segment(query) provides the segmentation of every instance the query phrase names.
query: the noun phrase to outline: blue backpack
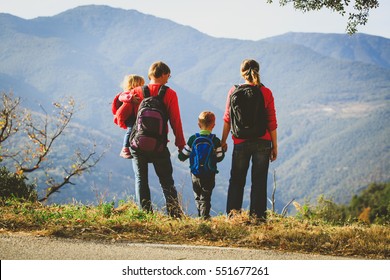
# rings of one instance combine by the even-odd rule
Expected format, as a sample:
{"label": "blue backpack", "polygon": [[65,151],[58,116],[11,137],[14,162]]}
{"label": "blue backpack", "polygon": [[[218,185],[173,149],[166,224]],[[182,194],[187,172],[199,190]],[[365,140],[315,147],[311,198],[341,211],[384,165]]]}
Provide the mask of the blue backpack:
{"label": "blue backpack", "polygon": [[192,150],[190,156],[190,163],[191,173],[196,176],[201,175],[216,174],[216,159],[213,140],[215,136],[213,133],[207,136],[202,136],[198,133],[196,133],[196,137],[192,145]]}

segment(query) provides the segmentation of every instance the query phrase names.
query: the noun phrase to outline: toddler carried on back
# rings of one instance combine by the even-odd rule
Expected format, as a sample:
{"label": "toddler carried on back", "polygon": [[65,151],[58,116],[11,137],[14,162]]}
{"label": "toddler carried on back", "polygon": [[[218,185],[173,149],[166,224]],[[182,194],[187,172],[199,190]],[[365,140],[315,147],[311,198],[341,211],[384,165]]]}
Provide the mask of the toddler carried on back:
{"label": "toddler carried on back", "polygon": [[114,123],[120,127],[127,130],[124,137],[123,146],[119,156],[128,159],[132,158],[129,147],[130,147],[129,140],[132,128],[134,124],[136,116],[135,117],[136,106],[133,99],[138,97],[130,95],[132,89],[139,86],[143,86],[145,83],[144,78],[137,75],[131,74],[125,76],[122,85],[123,91],[116,95],[112,104],[112,112],[114,115]]}

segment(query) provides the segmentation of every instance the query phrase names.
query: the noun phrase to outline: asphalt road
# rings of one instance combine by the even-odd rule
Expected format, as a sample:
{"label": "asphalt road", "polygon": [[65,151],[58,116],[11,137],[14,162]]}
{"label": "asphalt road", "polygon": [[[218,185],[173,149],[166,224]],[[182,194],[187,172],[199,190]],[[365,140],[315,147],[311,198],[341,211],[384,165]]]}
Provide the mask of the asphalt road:
{"label": "asphalt road", "polygon": [[89,241],[43,237],[19,234],[0,234],[0,259],[3,260],[329,260],[346,259],[338,257],[307,254],[291,253],[267,250],[242,249],[199,246],[173,245],[153,244],[122,242],[107,242]]}

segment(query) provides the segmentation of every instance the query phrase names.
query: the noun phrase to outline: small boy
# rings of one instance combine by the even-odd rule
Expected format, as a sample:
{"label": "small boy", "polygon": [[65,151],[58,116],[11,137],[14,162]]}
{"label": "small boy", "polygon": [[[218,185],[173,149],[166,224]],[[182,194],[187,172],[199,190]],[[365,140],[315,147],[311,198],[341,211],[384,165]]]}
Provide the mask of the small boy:
{"label": "small boy", "polygon": [[195,201],[198,211],[198,216],[204,219],[210,219],[211,199],[211,195],[215,185],[215,174],[219,172],[216,167],[216,163],[222,161],[224,157],[224,152],[221,146],[220,139],[211,133],[215,125],[215,114],[209,111],[202,111],[198,118],[198,124],[201,131],[191,136],[183,150],[179,152],[178,156],[180,161],[184,161],[190,157],[190,164],[192,181]]}

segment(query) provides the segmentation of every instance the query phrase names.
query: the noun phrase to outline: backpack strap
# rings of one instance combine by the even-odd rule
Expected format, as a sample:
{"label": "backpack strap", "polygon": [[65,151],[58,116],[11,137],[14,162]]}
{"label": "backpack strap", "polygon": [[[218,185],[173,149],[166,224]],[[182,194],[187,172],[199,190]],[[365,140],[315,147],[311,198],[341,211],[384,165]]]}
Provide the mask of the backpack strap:
{"label": "backpack strap", "polygon": [[[215,134],[210,133],[207,137],[211,139],[212,141],[214,139],[215,135]],[[201,137],[200,133],[195,133],[196,138],[200,137],[200,135]],[[204,137],[206,136],[201,136],[203,137]]]}
{"label": "backpack strap", "polygon": [[148,85],[144,85],[142,88],[143,97],[145,98],[150,97],[150,91]]}
{"label": "backpack strap", "polygon": [[215,134],[211,134],[210,132],[210,134],[206,136],[202,135],[199,133],[195,133],[195,137],[191,145],[193,146],[196,140],[196,139],[201,137],[205,139],[209,139],[210,142],[214,147],[215,143],[214,145],[214,140]]}
{"label": "backpack strap", "polygon": [[160,87],[157,97],[158,96],[162,101],[166,93],[166,91],[168,88],[167,86],[163,85]]}
{"label": "backpack strap", "polygon": [[[164,85],[163,84],[160,88],[157,96],[160,97],[160,98],[162,101],[164,97],[167,89],[168,89],[168,87]],[[146,98],[151,96],[149,87],[147,86],[149,85],[144,85],[142,88],[143,97]]]}

